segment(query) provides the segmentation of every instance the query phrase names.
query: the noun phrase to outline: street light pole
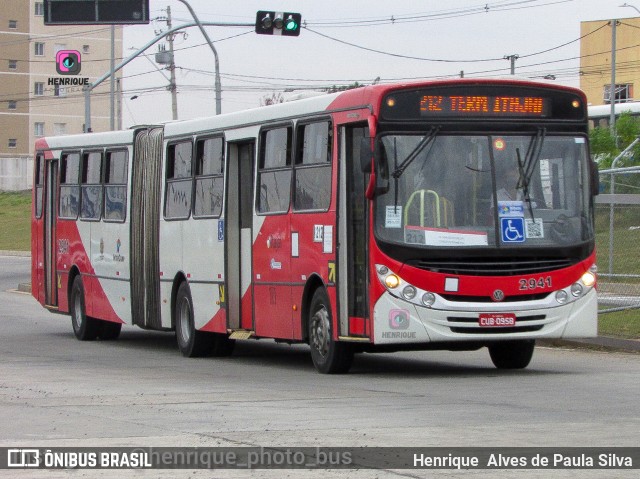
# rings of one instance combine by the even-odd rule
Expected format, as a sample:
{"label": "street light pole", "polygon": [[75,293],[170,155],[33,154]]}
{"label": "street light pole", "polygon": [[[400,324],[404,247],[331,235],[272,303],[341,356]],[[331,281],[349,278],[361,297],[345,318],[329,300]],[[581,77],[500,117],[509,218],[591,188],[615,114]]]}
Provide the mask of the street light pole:
{"label": "street light pole", "polygon": [[610,129],[615,139],[615,109],[616,81],[616,31],[617,19],[613,19],[611,22],[612,33],[611,46],[611,81],[609,95],[611,109],[610,110]]}
{"label": "street light pole", "polygon": [[622,6],[621,4],[620,7],[627,7],[635,9],[640,15],[640,9],[639,9],[636,7],[625,2]]}
{"label": "street light pole", "polygon": [[219,115],[221,112],[221,86],[219,68],[219,61],[217,52],[212,42],[198,18],[193,9],[186,0],[177,0],[185,5],[188,9],[197,25],[201,31],[206,40],[214,55],[215,63],[214,69],[215,71],[215,84],[216,106],[216,115]]}
{"label": "street light pole", "polygon": [[[116,65],[113,71],[114,74],[144,52],[151,46],[163,39],[169,34],[173,33],[179,30],[198,26],[195,22],[168,29],[170,30],[161,33],[151,40],[146,44],[120,63]],[[108,70],[106,73],[92,83],[85,87],[85,132],[91,132],[91,91],[111,76],[111,71]],[[211,26],[234,27],[254,27],[255,23],[238,23],[204,22],[203,25]],[[219,80],[216,84],[220,85]],[[218,98],[220,97],[218,93]]]}

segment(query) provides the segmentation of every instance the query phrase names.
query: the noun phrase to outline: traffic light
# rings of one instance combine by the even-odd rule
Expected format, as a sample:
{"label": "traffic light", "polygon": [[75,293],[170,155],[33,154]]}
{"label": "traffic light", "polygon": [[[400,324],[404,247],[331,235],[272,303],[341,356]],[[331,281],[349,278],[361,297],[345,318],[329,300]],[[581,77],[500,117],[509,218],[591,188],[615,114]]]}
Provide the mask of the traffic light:
{"label": "traffic light", "polygon": [[301,14],[289,12],[261,11],[257,11],[255,29],[257,34],[277,35],[286,36],[299,36],[301,24]]}

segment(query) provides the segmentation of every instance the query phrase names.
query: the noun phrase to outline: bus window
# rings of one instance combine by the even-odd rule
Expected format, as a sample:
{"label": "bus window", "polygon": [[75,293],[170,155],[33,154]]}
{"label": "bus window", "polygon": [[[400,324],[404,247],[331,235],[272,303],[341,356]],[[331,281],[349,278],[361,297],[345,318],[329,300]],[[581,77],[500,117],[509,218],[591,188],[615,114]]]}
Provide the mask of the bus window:
{"label": "bus window", "polygon": [[110,221],[123,222],[126,217],[127,177],[127,151],[107,151],[106,155],[104,189],[105,193],[104,208],[104,217],[105,221]]}
{"label": "bus window", "polygon": [[83,154],[82,180],[81,183],[81,210],[80,215],[82,219],[91,220],[99,220],[101,215],[102,205],[101,165],[102,163],[102,152],[88,152]]}
{"label": "bus window", "polygon": [[217,137],[198,140],[196,144],[196,170],[194,208],[193,213],[194,217],[219,217],[222,211],[223,191],[224,153],[223,152],[224,142],[222,137]]}
{"label": "bus window", "polygon": [[165,202],[165,217],[168,219],[188,219],[191,210],[192,196],[192,145],[191,141],[187,141],[169,145],[167,155],[167,180]]}
{"label": "bus window", "polygon": [[60,166],[60,190],[59,217],[66,219],[77,219],[79,210],[80,193],[79,178],[80,153],[69,153],[62,155]]}
{"label": "bus window", "polygon": [[331,196],[331,125],[329,121],[323,121],[303,125],[298,127],[295,179],[294,204],[294,210],[298,211],[305,210],[322,210],[326,211],[329,207]]}
{"label": "bus window", "polygon": [[259,177],[258,181],[259,193],[257,197],[257,213],[283,213],[288,211],[290,202],[291,182],[291,160],[292,130],[289,126],[263,131],[261,135],[259,166]]}

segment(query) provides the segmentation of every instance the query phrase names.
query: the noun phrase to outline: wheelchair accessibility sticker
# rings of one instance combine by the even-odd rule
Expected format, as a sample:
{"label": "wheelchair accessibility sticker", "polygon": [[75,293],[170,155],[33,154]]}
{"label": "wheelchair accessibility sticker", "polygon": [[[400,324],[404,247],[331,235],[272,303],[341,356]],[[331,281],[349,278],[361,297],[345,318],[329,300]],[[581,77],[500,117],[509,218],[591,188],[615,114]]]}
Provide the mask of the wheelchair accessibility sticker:
{"label": "wheelchair accessibility sticker", "polygon": [[517,243],[525,241],[525,225],[524,218],[520,217],[500,217],[501,237],[503,243]]}

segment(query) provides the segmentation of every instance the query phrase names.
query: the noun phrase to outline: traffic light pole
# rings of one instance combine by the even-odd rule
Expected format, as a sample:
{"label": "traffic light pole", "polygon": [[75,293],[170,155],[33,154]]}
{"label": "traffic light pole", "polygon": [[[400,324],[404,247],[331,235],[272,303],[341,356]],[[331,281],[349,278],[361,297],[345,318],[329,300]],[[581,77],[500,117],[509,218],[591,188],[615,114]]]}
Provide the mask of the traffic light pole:
{"label": "traffic light pole", "polygon": [[[113,71],[109,71],[85,88],[85,132],[91,132],[91,107],[90,103],[91,99],[91,91],[113,75],[149,48],[159,41],[163,39],[168,35],[182,29],[198,26],[202,28],[206,26],[241,27],[254,27],[254,23],[231,23],[209,22],[199,22],[201,23],[192,22],[172,28],[158,35],[146,44],[113,68]],[[218,58],[216,53],[215,57],[216,63],[216,100],[220,99],[220,83],[218,74],[219,70]],[[217,113],[219,113],[219,108],[217,105]]]}

